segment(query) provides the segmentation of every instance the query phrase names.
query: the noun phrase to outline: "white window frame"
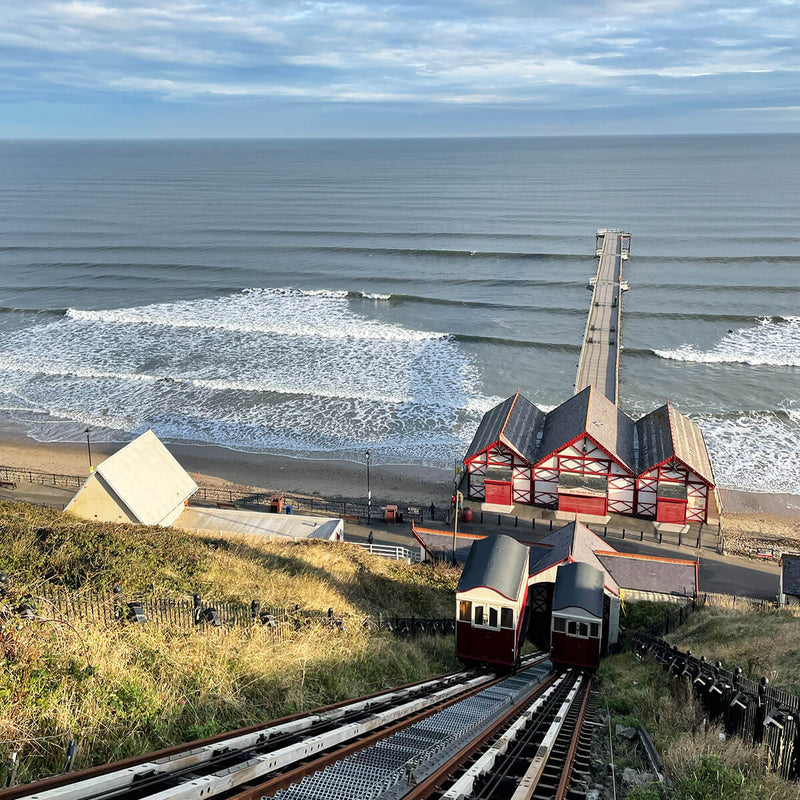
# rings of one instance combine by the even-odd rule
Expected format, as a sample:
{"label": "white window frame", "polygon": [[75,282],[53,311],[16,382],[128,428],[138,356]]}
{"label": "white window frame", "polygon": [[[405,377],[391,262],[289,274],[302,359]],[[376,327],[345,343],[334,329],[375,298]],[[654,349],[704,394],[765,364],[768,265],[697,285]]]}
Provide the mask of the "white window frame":
{"label": "white window frame", "polygon": [[[473,618],[472,623],[474,627],[497,631],[501,630],[500,624],[501,618],[500,607],[491,603],[473,603]],[[475,621],[475,614],[479,606],[483,609],[484,622],[480,624]],[[489,624],[490,612],[492,609],[496,611],[497,615],[497,625],[493,626]]]}

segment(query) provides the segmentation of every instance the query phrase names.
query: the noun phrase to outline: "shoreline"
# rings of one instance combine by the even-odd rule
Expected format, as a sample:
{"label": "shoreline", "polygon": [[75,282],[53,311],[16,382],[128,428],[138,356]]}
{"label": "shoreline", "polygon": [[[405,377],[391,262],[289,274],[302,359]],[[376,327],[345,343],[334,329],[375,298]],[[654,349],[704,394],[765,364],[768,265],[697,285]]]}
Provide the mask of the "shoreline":
{"label": "shoreline", "polygon": [[[177,444],[165,442],[169,450],[198,483],[214,486],[232,483],[266,491],[280,491],[330,498],[367,498],[366,464],[340,459],[315,459],[236,450],[217,445],[195,444]],[[432,501],[438,505],[448,501],[452,492],[453,474],[450,469],[413,465],[388,465],[370,464],[370,484],[374,505],[390,502],[408,502],[428,506]],[[5,423],[0,426],[0,465],[11,466],[61,474],[88,476],[88,452],[84,443],[39,442],[29,437],[23,427]],[[749,491],[719,487],[725,515],[764,515],[800,519],[800,494]],[[92,442],[92,461],[95,466],[125,445],[121,442]]]}

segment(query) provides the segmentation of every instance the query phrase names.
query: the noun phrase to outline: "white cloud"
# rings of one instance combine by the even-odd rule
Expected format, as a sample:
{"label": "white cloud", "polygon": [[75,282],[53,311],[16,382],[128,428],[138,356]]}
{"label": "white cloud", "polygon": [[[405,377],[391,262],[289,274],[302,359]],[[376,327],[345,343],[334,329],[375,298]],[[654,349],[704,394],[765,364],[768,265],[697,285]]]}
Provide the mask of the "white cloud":
{"label": "white cloud", "polygon": [[747,108],[752,100],[739,101],[732,76],[770,81],[773,74],[800,71],[795,43],[800,34],[800,16],[789,0],[766,0],[743,7],[714,5],[710,0],[584,0],[531,4],[517,0],[463,0],[415,5],[362,0],[239,0],[235,5],[221,0],[31,0],[0,5],[0,41],[17,66],[7,68],[5,93],[28,93],[32,84],[45,93],[50,86],[150,95],[154,100],[226,97],[293,97],[341,103],[435,102],[453,105],[546,104],[573,97],[609,105],[639,97],[655,103],[673,97],[711,97],[708,81],[717,81],[718,106]]}

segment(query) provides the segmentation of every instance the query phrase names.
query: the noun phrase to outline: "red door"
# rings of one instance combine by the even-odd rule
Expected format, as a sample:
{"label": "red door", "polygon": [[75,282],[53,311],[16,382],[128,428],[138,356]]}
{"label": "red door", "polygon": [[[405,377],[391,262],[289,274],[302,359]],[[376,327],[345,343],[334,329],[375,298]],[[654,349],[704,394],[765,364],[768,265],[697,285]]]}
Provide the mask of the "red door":
{"label": "red door", "polygon": [[512,482],[506,482],[485,480],[485,502],[489,504],[493,504],[509,506],[512,504]]}
{"label": "red door", "polygon": [[606,516],[606,506],[607,498],[603,496],[595,496],[573,495],[558,493],[558,510],[562,511],[600,516]]}
{"label": "red door", "polygon": [[657,522],[684,524],[686,515],[686,500],[670,499],[659,497],[657,500],[657,513],[656,518]]}

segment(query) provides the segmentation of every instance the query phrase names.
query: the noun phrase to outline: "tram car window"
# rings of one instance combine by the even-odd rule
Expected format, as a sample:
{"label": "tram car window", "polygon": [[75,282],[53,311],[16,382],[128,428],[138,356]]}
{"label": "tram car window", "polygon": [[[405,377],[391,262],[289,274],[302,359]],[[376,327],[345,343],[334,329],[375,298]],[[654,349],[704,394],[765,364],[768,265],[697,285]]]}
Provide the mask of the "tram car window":
{"label": "tram car window", "polygon": [[456,655],[467,662],[480,662],[512,668],[517,665],[527,626],[528,547],[505,535],[497,535],[474,541],[471,548],[456,591]]}
{"label": "tram car window", "polygon": [[551,662],[558,667],[574,667],[593,670],[598,668],[602,646],[603,603],[604,583],[603,572],[589,565],[581,562],[574,562],[558,567],[553,598],[551,632]]}

